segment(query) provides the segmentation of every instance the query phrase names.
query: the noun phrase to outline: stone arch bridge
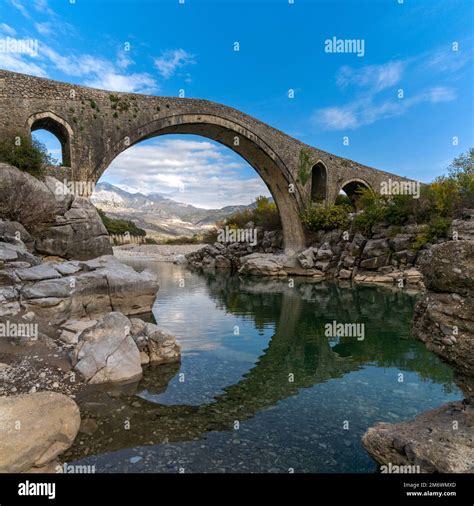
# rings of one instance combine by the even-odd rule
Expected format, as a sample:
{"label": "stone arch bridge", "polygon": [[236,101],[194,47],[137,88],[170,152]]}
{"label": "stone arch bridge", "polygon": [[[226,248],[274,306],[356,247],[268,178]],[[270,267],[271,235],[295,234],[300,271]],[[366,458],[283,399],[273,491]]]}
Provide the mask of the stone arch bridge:
{"label": "stone arch bridge", "polygon": [[399,176],[378,170],[309,146],[262,122],[233,108],[207,100],[152,96],[104,91],[0,70],[0,138],[28,135],[39,129],[48,130],[58,138],[61,144],[64,169],[58,169],[58,175],[80,183],[96,183],[114,159],[127,148],[145,139],[167,134],[192,134],[204,136],[225,145],[243,157],[259,174],[271,192],[280,212],[286,251],[297,251],[305,247],[305,234],[299,215],[311,201],[333,203],[342,188],[352,199],[360,185],[379,191],[381,182],[406,180]]}

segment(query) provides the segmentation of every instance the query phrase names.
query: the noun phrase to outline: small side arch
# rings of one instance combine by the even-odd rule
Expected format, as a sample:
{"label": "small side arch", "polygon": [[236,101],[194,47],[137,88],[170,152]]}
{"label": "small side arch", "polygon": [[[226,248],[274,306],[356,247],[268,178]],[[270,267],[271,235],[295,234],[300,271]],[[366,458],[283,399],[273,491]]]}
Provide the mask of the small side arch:
{"label": "small side arch", "polygon": [[366,181],[362,179],[358,178],[354,178],[347,181],[341,186],[341,190],[344,191],[356,210],[358,207],[358,200],[361,189],[372,189],[371,185]]}
{"label": "small side arch", "polygon": [[327,169],[325,165],[322,161],[318,161],[312,168],[311,179],[311,201],[317,203],[323,202],[327,200]]}
{"label": "small side arch", "polygon": [[36,113],[29,117],[27,121],[27,127],[31,133],[40,129],[45,130],[56,136],[61,145],[62,157],[62,165],[66,167],[72,167],[72,158],[71,147],[73,135],[73,131],[70,125],[64,119],[52,112],[48,111],[42,112]]}

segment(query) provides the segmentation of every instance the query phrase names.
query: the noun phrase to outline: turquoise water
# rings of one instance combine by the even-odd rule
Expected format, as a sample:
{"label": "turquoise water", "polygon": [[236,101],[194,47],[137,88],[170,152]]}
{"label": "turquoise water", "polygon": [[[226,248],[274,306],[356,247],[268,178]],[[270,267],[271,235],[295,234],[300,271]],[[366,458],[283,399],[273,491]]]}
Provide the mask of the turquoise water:
{"label": "turquoise water", "polygon": [[[143,381],[123,391],[99,392],[80,400],[83,417],[90,418],[95,429],[81,434],[69,454],[70,461],[96,466],[96,472],[373,472],[377,467],[361,446],[361,435],[375,423],[407,420],[426,410],[463,397],[453,382],[451,370],[410,336],[410,326],[417,294],[377,287],[343,287],[333,283],[316,283],[310,279],[296,278],[293,285],[287,280],[241,278],[223,273],[198,274],[171,263],[128,262],[140,271],[144,267],[157,271],[161,286],[153,311],[157,325],[177,336],[182,352],[182,363],[147,369]],[[362,324],[363,333],[355,336],[327,336],[325,325],[333,322]]]}

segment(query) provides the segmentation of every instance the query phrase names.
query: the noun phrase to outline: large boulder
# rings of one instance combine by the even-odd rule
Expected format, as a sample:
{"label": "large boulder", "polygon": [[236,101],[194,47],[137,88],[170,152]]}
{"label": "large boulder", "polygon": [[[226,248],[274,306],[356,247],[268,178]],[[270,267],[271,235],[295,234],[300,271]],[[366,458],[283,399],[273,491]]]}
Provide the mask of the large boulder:
{"label": "large boulder", "polygon": [[[20,191],[23,202],[23,212],[18,213],[20,224],[28,227],[29,233],[24,230],[19,230],[21,236],[27,245],[34,243],[35,251],[41,254],[61,257],[67,259],[74,259],[85,260],[112,253],[112,249],[107,232],[97,211],[88,199],[74,196],[63,183],[52,177],[48,176],[42,181],[10,165],[0,163],[0,191],[8,195],[9,191],[16,195]],[[31,217],[37,215],[39,224],[44,213],[46,222],[39,227],[31,227]],[[30,228],[24,223],[22,217],[28,217]],[[5,233],[0,225],[0,235]]]}
{"label": "large boulder", "polygon": [[465,410],[461,402],[454,402],[422,414],[412,421],[394,424],[388,423],[380,423],[368,429],[362,440],[364,446],[368,452],[380,465],[415,466],[415,470],[424,473],[474,473],[474,456],[473,433],[474,414]]}
{"label": "large boulder", "polygon": [[315,257],[315,251],[318,251],[311,247],[301,252],[297,255],[298,260],[302,268],[307,269],[311,269],[314,267]]}
{"label": "large boulder", "polygon": [[85,260],[113,253],[108,234],[96,209],[87,198],[75,197],[72,202],[70,208],[56,218],[55,223],[44,232],[41,237],[36,239],[36,250],[42,254],[59,256],[68,259]]}
{"label": "large boulder", "polygon": [[95,384],[101,383],[133,381],[139,378],[142,374],[140,352],[131,334],[131,323],[123,314],[116,312],[111,312],[95,324],[83,331],[78,338],[78,343],[72,354],[72,362],[75,368],[88,383]]}
{"label": "large boulder", "polygon": [[362,259],[367,259],[369,258],[382,256],[390,253],[390,249],[388,240],[384,238],[379,239],[372,239],[367,241],[363,250],[362,255]]}
{"label": "large boulder", "polygon": [[0,472],[20,473],[30,471],[39,472],[50,464],[63,452],[72,445],[80,426],[80,419],[79,408],[73,400],[62,394],[50,392],[41,392],[8,397],[0,397]]}
{"label": "large boulder", "polygon": [[464,240],[458,240],[441,243],[433,246],[425,253],[419,263],[419,267],[425,278],[425,283],[428,289],[437,292],[451,292],[461,294],[474,293],[474,241]]}
{"label": "large boulder", "polygon": [[419,302],[415,308],[413,323],[413,332],[416,337],[425,344],[428,349],[435,353],[450,365],[460,379],[460,385],[466,397],[474,404],[474,298],[462,296],[455,293],[441,293],[429,292]]}
{"label": "large boulder", "polygon": [[278,255],[258,253],[254,253],[240,258],[241,266],[238,273],[242,274],[260,276],[275,276],[282,277],[287,276],[284,266],[288,259],[287,259],[285,255]]}
{"label": "large boulder", "polygon": [[379,239],[372,239],[367,241],[362,252],[360,266],[362,269],[373,270],[389,265],[391,257],[389,243],[387,239],[381,238]]}

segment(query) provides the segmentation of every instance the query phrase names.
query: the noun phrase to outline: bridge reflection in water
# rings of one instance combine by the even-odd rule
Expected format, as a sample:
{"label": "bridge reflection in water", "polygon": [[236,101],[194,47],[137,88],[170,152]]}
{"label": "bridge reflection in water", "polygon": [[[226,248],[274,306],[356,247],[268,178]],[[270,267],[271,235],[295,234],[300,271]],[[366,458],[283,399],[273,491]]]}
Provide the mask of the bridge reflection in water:
{"label": "bridge reflection in water", "polygon": [[[271,326],[276,329],[266,348],[251,369],[236,383],[226,387],[210,401],[200,405],[166,404],[149,400],[166,391],[171,381],[175,381],[181,367],[178,363],[148,369],[141,383],[110,390],[94,390],[83,395],[78,399],[85,424],[74,445],[65,456],[68,462],[123,449],[202,440],[212,432],[235,432],[235,421],[242,423],[311,387],[344,377],[363,368],[372,366],[416,373],[421,382],[425,380],[441,385],[445,392],[455,393],[451,371],[421,345],[410,338],[410,325],[416,296],[405,292],[361,286],[345,287],[330,283],[318,283],[300,278],[294,280],[295,286],[290,288],[288,280],[261,280],[254,278],[241,278],[220,273],[200,274],[198,280],[219,309],[245,319],[251,318],[256,329]],[[364,339],[360,341],[355,337],[327,338],[323,326],[333,320],[345,323],[362,323],[366,326]],[[353,394],[353,403],[365,403],[364,394]],[[329,399],[336,407],[340,399]]]}

